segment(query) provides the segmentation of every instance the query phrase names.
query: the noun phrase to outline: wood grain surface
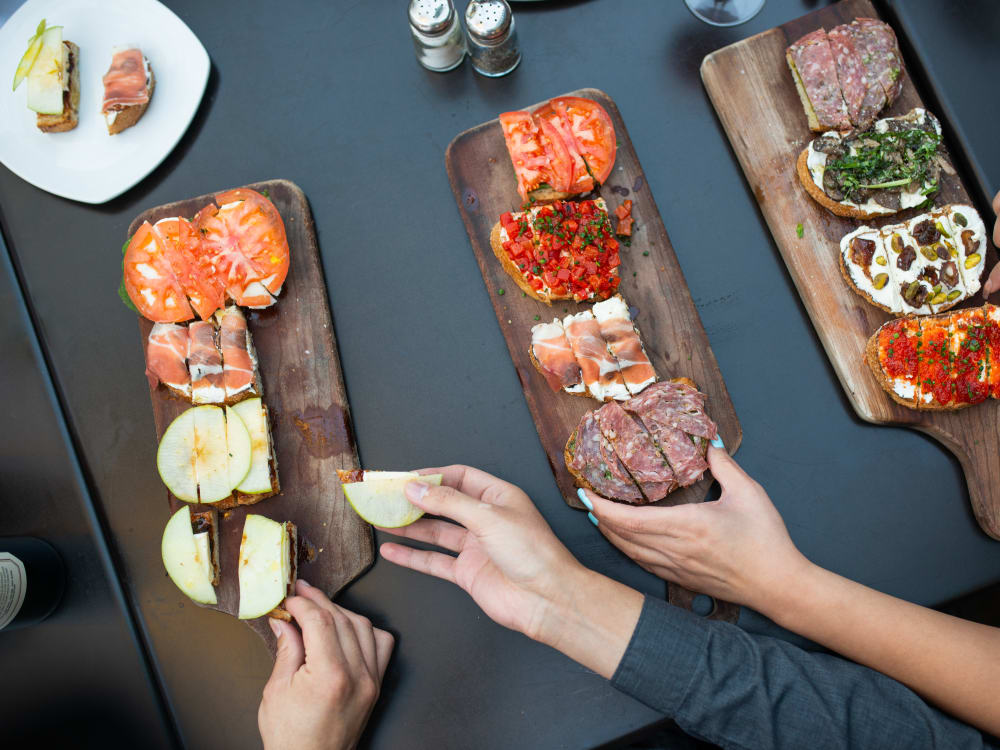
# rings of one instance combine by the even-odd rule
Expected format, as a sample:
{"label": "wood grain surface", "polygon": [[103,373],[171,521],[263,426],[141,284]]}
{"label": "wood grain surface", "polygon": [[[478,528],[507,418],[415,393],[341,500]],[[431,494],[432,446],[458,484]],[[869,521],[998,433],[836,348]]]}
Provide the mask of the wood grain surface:
{"label": "wood grain surface", "polygon": [[[994,400],[965,410],[949,412],[915,411],[897,404],[882,390],[863,359],[868,336],[891,317],[852,293],[839,271],[839,242],[842,236],[863,223],[879,227],[911,218],[922,211],[913,208],[890,217],[862,222],[835,216],[810,198],[795,176],[795,159],[816,134],[811,133],[785,59],[786,46],[819,27],[829,29],[860,16],[879,17],[869,0],[846,0],[714,52],[704,59],[700,75],[826,352],[857,414],[867,422],[910,426],[935,437],[957,456],[966,475],[972,507],[982,529],[993,538],[1000,538],[1000,405]],[[936,204],[972,203],[959,177],[943,175]],[[911,78],[907,73],[900,98],[881,117],[902,114],[923,104]],[[984,304],[981,292],[960,305],[965,308]],[[995,253],[989,252],[983,279],[996,261]],[[942,120],[946,146],[950,125]],[[797,224],[803,224],[803,237],[797,237]]]}
{"label": "wood grain surface", "polygon": [[[305,195],[297,185],[285,180],[271,180],[245,186],[268,195],[284,220],[290,251],[289,275],[275,305],[263,310],[245,310],[259,361],[264,402],[268,408],[282,492],[257,504],[219,511],[221,582],[217,588],[218,604],[212,608],[235,616],[238,610],[238,555],[245,515],[249,512],[297,524],[300,542],[299,575],[332,596],[371,565],[375,556],[371,528],[353,512],[343,495],[335,470],[359,466],[312,215]],[[130,237],[143,222],[174,216],[190,218],[213,198],[214,193],[153,208],[139,215],[127,230]],[[150,389],[158,440],[174,418],[191,406],[160,386]],[[265,618],[246,621],[274,653],[275,640]],[[140,316],[139,326],[143,351],[152,323]],[[171,514],[185,504],[165,490]],[[191,505],[194,512],[211,506]]]}
{"label": "wood grain surface", "polygon": [[[459,134],[447,148],[446,165],[452,189],[545,452],[563,497],[570,507],[582,509],[573,479],[564,464],[564,444],[585,413],[601,406],[596,400],[553,392],[528,359],[531,326],[589,308],[589,303],[557,302],[550,306],[522,294],[495,257],[489,243],[490,231],[502,212],[520,210],[521,200],[499,122],[495,119]],[[743,432],[722,376],[640,164],[619,111],[609,95],[593,88],[568,93],[598,101],[611,116],[619,142],[614,169],[600,192],[611,212],[627,198],[632,199],[635,225],[631,247],[621,246],[621,281],[620,292],[628,301],[648,354],[660,379],[689,376],[708,397],[707,408],[731,454],[737,452]],[[713,481],[709,474],[698,483],[670,494],[658,504],[672,505],[703,501]],[[734,620],[739,609],[729,603],[717,602],[714,618]],[[671,585],[671,601],[689,607],[692,594]]]}

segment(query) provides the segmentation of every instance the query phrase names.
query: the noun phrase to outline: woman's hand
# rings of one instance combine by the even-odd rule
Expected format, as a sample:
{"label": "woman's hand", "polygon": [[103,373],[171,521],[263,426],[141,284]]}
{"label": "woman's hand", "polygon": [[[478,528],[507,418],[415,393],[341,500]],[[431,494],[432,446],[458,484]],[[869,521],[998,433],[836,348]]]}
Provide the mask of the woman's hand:
{"label": "woman's hand", "polygon": [[606,500],[592,492],[581,491],[581,498],[586,497],[601,532],[609,541],[651,573],[696,591],[765,611],[768,592],[778,591],[788,577],[810,565],[793,544],[781,518],[764,489],[746,474],[721,447],[709,447],[708,460],[713,474],[723,489],[718,501],[665,507],[633,507]]}
{"label": "woman's hand", "polygon": [[394,645],[393,635],[372,626],[367,619],[334,604],[320,591],[300,579],[296,586],[296,595],[286,600],[285,607],[299,626],[273,618],[269,622],[278,640],[277,656],[272,674],[265,687],[258,713],[258,723],[265,749],[286,748],[293,750],[338,750],[356,745],[379,694],[382,679]]}
{"label": "woman's hand", "polygon": [[[989,296],[1000,288],[1000,264],[996,264],[993,268],[987,280],[983,286],[983,292],[984,298]],[[1000,191],[993,199],[992,207],[994,211],[998,216],[994,225],[993,234],[993,242],[995,247],[1000,248]]]}
{"label": "woman's hand", "polygon": [[391,543],[381,545],[381,553],[388,561],[453,582],[465,590],[493,621],[553,647],[604,676],[611,677],[626,648],[643,603],[640,593],[584,568],[558,540],[526,494],[516,486],[466,465],[437,469],[424,469],[421,473],[443,473],[442,487],[432,487],[417,480],[406,485],[407,499],[428,513],[453,519],[461,526],[442,520],[423,518],[408,526],[384,532],[434,545],[458,556]]}
{"label": "woman's hand", "polygon": [[466,591],[491,619],[504,626],[538,640],[552,604],[562,598],[567,580],[583,568],[555,536],[526,494],[514,485],[474,468],[463,466],[452,466],[444,468],[420,470],[422,474],[443,473],[442,485],[436,488],[417,481],[406,484],[406,493],[411,502],[429,513],[450,518],[463,525],[424,518],[406,527],[382,530],[388,533],[432,544],[455,554],[457,558],[441,552],[420,550],[394,543],[381,545],[381,555],[394,563],[453,582]]}

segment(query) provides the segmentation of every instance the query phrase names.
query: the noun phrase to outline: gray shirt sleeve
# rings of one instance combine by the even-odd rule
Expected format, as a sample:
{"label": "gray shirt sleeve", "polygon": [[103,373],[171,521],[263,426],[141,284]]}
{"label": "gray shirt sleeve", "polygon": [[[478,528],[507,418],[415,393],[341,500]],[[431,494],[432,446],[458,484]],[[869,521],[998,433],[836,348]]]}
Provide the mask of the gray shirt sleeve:
{"label": "gray shirt sleeve", "polygon": [[779,639],[751,635],[728,623],[708,620],[648,596],[627,649],[611,681],[616,688],[672,718],[687,733],[726,748],[974,748],[995,747],[981,732],[931,707],[906,686],[882,674],[833,655],[808,652]]}

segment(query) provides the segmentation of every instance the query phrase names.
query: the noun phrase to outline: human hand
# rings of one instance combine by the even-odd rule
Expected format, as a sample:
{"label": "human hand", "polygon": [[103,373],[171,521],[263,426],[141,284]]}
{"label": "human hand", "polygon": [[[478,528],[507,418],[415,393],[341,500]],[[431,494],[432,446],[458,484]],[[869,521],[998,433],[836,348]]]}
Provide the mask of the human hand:
{"label": "human hand", "polygon": [[378,696],[382,679],[394,645],[392,634],[372,626],[367,619],[333,603],[318,589],[299,579],[296,584],[296,596],[287,598],[284,606],[299,626],[272,618],[269,622],[278,639],[277,655],[272,675],[265,686],[258,714],[258,722],[265,750],[338,750],[356,745]]}
{"label": "human hand", "polygon": [[[996,264],[993,268],[987,280],[983,285],[983,294],[985,299],[1000,288],[1000,264]],[[994,198],[992,204],[993,211],[999,215],[994,225],[993,236],[993,242],[995,247],[1000,248],[1000,191]]]}
{"label": "human hand", "polygon": [[439,473],[443,475],[442,485],[436,488],[417,481],[406,484],[406,495],[411,502],[429,513],[456,520],[461,526],[442,520],[423,518],[406,527],[380,529],[394,535],[432,544],[454,553],[457,557],[440,552],[421,550],[394,543],[384,543],[380,550],[383,557],[399,565],[453,582],[466,591],[489,617],[500,624],[537,640],[546,640],[545,627],[556,604],[563,599],[574,575],[584,570],[553,533],[528,496],[516,486],[472,467],[452,466],[444,468],[420,470],[422,474]]}
{"label": "human hand", "polygon": [[810,564],[793,544],[780,516],[764,489],[746,474],[722,448],[709,447],[708,458],[711,471],[722,487],[721,498],[716,501],[665,507],[656,506],[634,507],[612,502],[588,491],[580,492],[592,506],[592,514],[598,521],[598,529],[609,541],[651,573],[692,590],[766,611],[770,592],[781,589],[784,580]]}

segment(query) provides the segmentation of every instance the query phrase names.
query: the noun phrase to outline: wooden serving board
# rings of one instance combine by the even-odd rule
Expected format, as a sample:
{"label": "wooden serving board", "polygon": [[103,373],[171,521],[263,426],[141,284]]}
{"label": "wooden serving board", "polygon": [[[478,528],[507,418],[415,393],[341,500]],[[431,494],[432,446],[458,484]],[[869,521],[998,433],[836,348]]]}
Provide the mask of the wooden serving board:
{"label": "wooden serving board", "polygon": [[[313,221],[307,199],[297,184],[284,180],[271,180],[246,186],[269,196],[284,220],[290,251],[290,268],[284,288],[273,306],[263,310],[245,310],[259,361],[264,400],[269,412],[281,492],[256,504],[219,512],[221,582],[217,588],[218,604],[212,608],[236,616],[238,609],[238,557],[244,519],[248,512],[296,524],[300,541],[299,575],[332,597],[371,565],[375,556],[371,528],[353,512],[343,495],[335,469],[355,468],[359,465]],[[134,219],[128,231],[130,237],[144,221],[176,216],[190,218],[213,198],[214,193],[149,209]],[[158,441],[172,420],[192,405],[157,387],[150,389]],[[264,617],[247,621],[274,653],[275,639]],[[143,350],[153,324],[140,316],[139,325]],[[186,504],[166,492],[171,513]],[[193,512],[211,506],[192,505]]]}
{"label": "wooden serving board", "polygon": [[[703,82],[823,345],[856,413],[867,422],[910,426],[936,438],[958,457],[965,473],[974,513],[985,533],[1000,539],[1000,403],[993,401],[959,411],[916,411],[897,404],[884,392],[864,362],[865,344],[872,333],[892,316],[867,303],[846,285],[839,268],[839,244],[841,237],[863,223],[833,215],[810,198],[796,177],[795,161],[800,152],[816,134],[811,133],[784,56],[788,45],[821,26],[829,29],[858,17],[879,17],[869,0],[845,0],[719,50],[705,57],[701,69]],[[937,205],[960,202],[974,205],[959,178],[943,175]],[[881,117],[903,114],[923,103],[911,77],[906,76],[901,97]],[[863,222],[871,226],[898,223],[922,212],[912,208],[895,216]],[[960,306],[965,308],[984,304],[981,292]],[[994,253],[988,253],[983,280],[996,260]],[[803,225],[803,237],[797,237],[797,224]],[[942,121],[946,145],[949,127]]]}
{"label": "wooden serving board", "polygon": [[[563,453],[566,442],[584,414],[601,406],[593,399],[553,392],[529,360],[530,328],[538,322],[588,309],[589,303],[558,302],[550,306],[524,295],[503,269],[491,249],[489,235],[502,212],[519,210],[521,204],[515,176],[497,118],[459,134],[447,148],[446,163],[450,183],[540,438],[561,493],[569,506],[582,510],[573,479],[565,465]],[[731,454],[736,452],[742,440],[742,430],[722,376],[618,108],[606,93],[592,88],[569,93],[598,101],[609,112],[619,142],[615,166],[601,192],[611,212],[627,198],[632,199],[635,224],[631,247],[621,246],[621,278],[620,292],[628,302],[651,361],[661,379],[689,376],[708,397],[707,408]],[[709,475],[691,487],[673,492],[659,504],[672,505],[703,501],[713,481]],[[671,585],[671,602],[689,605],[693,594]],[[718,601],[715,616],[735,620],[737,607]]]}

